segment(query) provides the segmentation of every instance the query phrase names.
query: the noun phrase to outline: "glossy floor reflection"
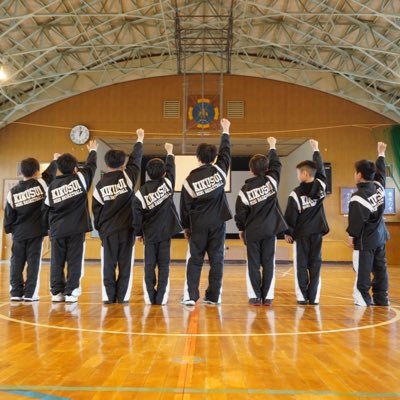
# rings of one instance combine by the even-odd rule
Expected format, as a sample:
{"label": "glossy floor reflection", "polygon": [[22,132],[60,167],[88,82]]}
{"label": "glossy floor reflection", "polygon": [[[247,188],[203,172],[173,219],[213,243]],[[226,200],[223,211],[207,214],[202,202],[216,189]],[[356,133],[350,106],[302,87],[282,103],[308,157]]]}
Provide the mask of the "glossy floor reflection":
{"label": "glossy floor reflection", "polygon": [[[179,305],[185,268],[177,265],[171,269],[171,292],[169,306],[145,306],[142,300],[142,266],[135,267],[132,302],[127,305],[105,305],[101,303],[99,265],[88,265],[83,282],[84,293],[78,304],[52,304],[48,292],[49,267],[45,265],[42,271],[41,301],[36,303],[8,303],[8,265],[2,265],[0,287],[0,399],[180,399],[248,399],[375,398],[379,399],[400,397],[400,268],[390,268],[392,306],[388,308],[362,308],[353,306],[351,296],[354,274],[349,266],[325,266],[323,270],[323,286],[320,306],[297,306],[294,296],[292,268],[288,265],[278,267],[276,299],[272,307],[252,307],[247,305],[245,285],[245,270],[243,266],[226,266],[222,306],[197,305],[194,309]],[[207,271],[206,267],[202,284],[204,290]]]}

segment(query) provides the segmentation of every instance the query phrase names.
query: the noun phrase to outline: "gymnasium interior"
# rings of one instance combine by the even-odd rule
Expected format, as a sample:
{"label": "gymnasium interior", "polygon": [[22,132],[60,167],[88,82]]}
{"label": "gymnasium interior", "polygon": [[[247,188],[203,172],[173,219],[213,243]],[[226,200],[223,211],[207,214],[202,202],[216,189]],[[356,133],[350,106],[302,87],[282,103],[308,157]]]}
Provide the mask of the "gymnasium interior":
{"label": "gymnasium interior", "polygon": [[[49,288],[51,251],[49,237],[44,238],[40,279],[40,302],[10,302],[9,277],[12,237],[0,230],[0,400],[16,399],[75,400],[144,400],[373,399],[400,398],[400,252],[397,246],[400,235],[400,1],[383,0],[1,0],[0,9],[0,222],[2,226],[8,191],[21,180],[20,161],[35,156],[44,171],[56,153],[72,153],[81,163],[87,159],[87,147],[71,140],[73,128],[82,125],[99,144],[94,187],[105,172],[104,154],[112,148],[130,154],[139,127],[145,130],[142,170],[136,189],[147,179],[143,168],[152,157],[165,157],[164,142],[173,143],[180,180],[173,198],[179,210],[181,184],[192,168],[196,168],[196,147],[203,142],[219,145],[221,117],[230,120],[232,163],[225,192],[233,214],[239,190],[250,175],[248,164],[251,155],[268,153],[267,137],[275,137],[283,169],[277,198],[283,211],[293,188],[297,186],[296,164],[313,156],[308,140],[317,139],[329,179],[324,208],[331,231],[323,238],[321,303],[316,307],[296,304],[292,246],[279,236],[276,247],[276,294],[272,307],[250,307],[246,290],[246,250],[233,219],[227,222],[222,304],[216,306],[199,303],[194,307],[182,306],[188,243],[181,233],[171,241],[170,294],[167,306],[146,305],[143,300],[143,244],[135,242],[132,293],[129,304],[103,304],[101,290],[101,242],[97,231],[87,233],[81,296],[76,304],[52,303]],[[377,142],[387,142],[385,223],[391,238],[386,244],[390,307],[356,307],[352,297],[355,274],[352,267],[352,250],[348,245],[348,201],[354,187],[354,162],[360,159],[377,159]],[[202,295],[207,286],[209,264],[204,261],[200,289]]]}

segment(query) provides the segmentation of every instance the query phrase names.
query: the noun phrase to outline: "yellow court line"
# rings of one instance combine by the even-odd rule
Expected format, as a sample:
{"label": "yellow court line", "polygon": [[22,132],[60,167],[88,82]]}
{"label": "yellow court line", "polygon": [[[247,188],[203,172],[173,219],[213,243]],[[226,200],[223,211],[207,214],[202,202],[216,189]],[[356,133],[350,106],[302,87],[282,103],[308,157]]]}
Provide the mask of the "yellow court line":
{"label": "yellow court line", "polygon": [[[173,337],[254,337],[281,336],[310,335],[333,333],[339,333],[357,331],[380,327],[392,324],[400,321],[400,310],[398,310],[396,306],[392,306],[388,309],[394,312],[395,316],[388,321],[384,321],[379,323],[350,328],[343,328],[313,331],[266,333],[188,333],[169,333],[147,332],[136,332],[116,331],[81,328],[76,328],[50,325],[23,321],[0,314],[0,319],[21,324],[49,329],[56,329],[68,331],[77,331],[90,333],[113,334],[139,336]],[[1,307],[8,303],[2,303],[0,306]]]}
{"label": "yellow court line", "polygon": [[[197,334],[199,321],[199,309],[197,306],[190,315],[188,327],[187,332],[189,336],[187,338],[185,344],[183,355],[184,358],[188,359],[188,363],[181,366],[180,371],[178,377],[178,382],[177,387],[188,388],[186,387],[191,387],[192,381],[194,364],[193,359],[194,355],[195,355]],[[174,395],[176,400],[179,396],[183,399],[188,398],[190,399],[190,394],[184,393],[182,397],[181,394]]]}

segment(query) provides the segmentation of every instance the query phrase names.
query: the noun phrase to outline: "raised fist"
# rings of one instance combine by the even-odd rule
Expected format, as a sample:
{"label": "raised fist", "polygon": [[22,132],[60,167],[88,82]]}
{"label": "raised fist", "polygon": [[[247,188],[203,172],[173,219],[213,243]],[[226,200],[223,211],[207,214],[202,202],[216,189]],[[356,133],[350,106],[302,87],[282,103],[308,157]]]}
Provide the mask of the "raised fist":
{"label": "raised fist", "polygon": [[387,148],[387,144],[383,142],[378,142],[377,146],[378,154],[385,154],[386,148]]}
{"label": "raised fist", "polygon": [[230,121],[224,118],[222,119],[221,120],[221,125],[223,132],[229,133],[230,123]]}
{"label": "raised fist", "polygon": [[173,144],[169,143],[165,143],[165,149],[167,153],[168,154],[172,154],[173,152],[173,146],[174,148]]}
{"label": "raised fist", "polygon": [[319,145],[318,141],[317,141],[313,139],[309,140],[309,142],[313,151],[318,151],[318,147]]}
{"label": "raised fist", "polygon": [[140,128],[136,130],[136,133],[139,141],[143,141],[144,135],[144,130],[141,128]]}
{"label": "raised fist", "polygon": [[96,141],[97,140],[90,140],[88,146],[87,144],[87,148],[89,152],[93,150],[97,151],[98,147],[98,145]]}
{"label": "raised fist", "polygon": [[272,137],[268,137],[270,138],[267,138],[267,141],[270,147],[271,148],[275,148],[276,146],[277,141],[276,138]]}

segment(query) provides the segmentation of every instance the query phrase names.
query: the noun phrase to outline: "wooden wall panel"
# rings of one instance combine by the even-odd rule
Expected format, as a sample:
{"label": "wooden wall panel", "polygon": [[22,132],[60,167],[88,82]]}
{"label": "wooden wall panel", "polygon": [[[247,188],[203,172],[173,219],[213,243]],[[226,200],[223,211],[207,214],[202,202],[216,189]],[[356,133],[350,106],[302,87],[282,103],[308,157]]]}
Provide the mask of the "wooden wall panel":
{"label": "wooden wall panel", "polygon": [[[376,145],[369,129],[352,126],[359,124],[392,124],[391,120],[348,101],[324,93],[288,83],[238,76],[226,76],[224,80],[224,100],[245,100],[245,119],[232,119],[232,140],[243,140],[247,137],[266,137],[273,133],[276,137],[313,137],[320,141],[320,148],[326,161],[332,162],[334,194],[326,200],[326,209],[331,231],[326,240],[339,244],[328,247],[340,250],[345,240],[346,218],[339,214],[339,186],[353,186],[353,164],[356,159],[376,157]],[[69,128],[78,123],[86,124],[97,137],[119,135],[121,131],[133,131],[142,126],[148,134],[179,133],[182,129],[181,119],[163,119],[163,101],[167,99],[177,99],[182,101],[182,76],[173,76],[128,82],[106,87],[64,100],[36,112],[18,121],[30,125],[11,124],[0,130],[0,180],[15,177],[16,163],[26,156],[33,156],[42,161],[50,161],[53,152],[71,152],[83,160],[87,153],[85,147],[73,145],[69,139]],[[8,256],[10,240],[3,240],[3,258]],[[399,255],[390,250],[390,262],[400,264]],[[394,228],[394,239],[399,236],[398,228]],[[389,221],[399,221],[398,216],[389,217]],[[335,251],[329,250],[329,257],[335,258]],[[103,130],[116,132],[98,132]]]}

